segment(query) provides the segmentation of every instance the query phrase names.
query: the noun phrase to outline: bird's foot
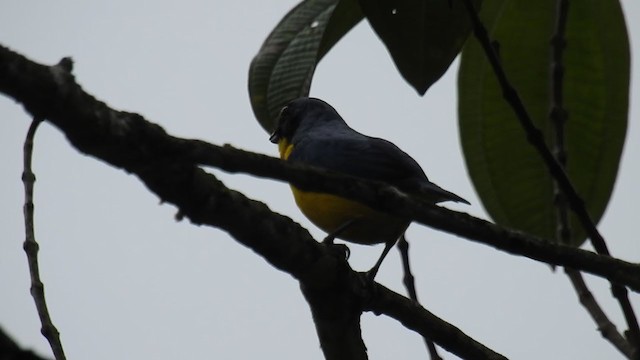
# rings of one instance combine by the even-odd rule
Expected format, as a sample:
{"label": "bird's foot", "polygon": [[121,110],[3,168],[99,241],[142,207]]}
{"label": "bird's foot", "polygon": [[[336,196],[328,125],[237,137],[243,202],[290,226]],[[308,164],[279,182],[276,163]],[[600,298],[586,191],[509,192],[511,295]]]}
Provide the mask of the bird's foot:
{"label": "bird's foot", "polygon": [[360,296],[362,301],[362,305],[364,309],[369,309],[376,315],[380,315],[380,312],[372,308],[372,305],[375,301],[378,295],[378,289],[377,285],[375,281],[375,273],[372,273],[371,270],[366,272],[357,274],[360,281]]}
{"label": "bird's foot", "polygon": [[323,245],[327,246],[327,247],[336,257],[341,258],[348,260],[350,256],[350,250],[346,245],[342,244],[335,244],[332,239],[328,242],[326,237],[322,243]]}

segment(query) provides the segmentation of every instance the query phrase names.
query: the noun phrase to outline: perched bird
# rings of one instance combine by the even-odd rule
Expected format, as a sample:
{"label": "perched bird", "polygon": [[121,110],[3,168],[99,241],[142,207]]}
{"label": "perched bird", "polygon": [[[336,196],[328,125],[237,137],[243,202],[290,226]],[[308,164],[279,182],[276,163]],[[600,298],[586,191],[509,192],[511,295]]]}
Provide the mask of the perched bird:
{"label": "perched bird", "polygon": [[[350,128],[334,108],[324,101],[314,98],[299,98],[292,101],[281,110],[275,131],[271,134],[270,141],[278,144],[280,156],[283,160],[310,165],[366,179],[385,182],[408,194],[415,195],[433,203],[452,201],[469,204],[466,200],[430,182],[424,172],[415,160],[392,143],[386,140],[364,135]],[[335,238],[366,245],[385,243],[385,249],[376,263],[368,273],[370,278],[374,278],[384,258],[409,225],[411,220],[375,210],[361,203],[330,194],[301,191],[295,187],[291,186],[296,203],[306,217],[318,227],[329,234],[325,240],[331,242]]]}

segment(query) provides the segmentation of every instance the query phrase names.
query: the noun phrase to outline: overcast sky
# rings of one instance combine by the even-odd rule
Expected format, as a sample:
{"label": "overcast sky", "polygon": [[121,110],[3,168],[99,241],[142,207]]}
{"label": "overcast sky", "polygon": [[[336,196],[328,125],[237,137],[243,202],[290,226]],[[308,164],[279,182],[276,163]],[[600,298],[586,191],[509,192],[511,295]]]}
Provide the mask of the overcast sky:
{"label": "overcast sky", "polygon": [[[36,235],[41,246],[41,268],[51,312],[69,359],[247,359],[252,358],[323,359],[309,311],[294,279],[277,270],[219,230],[174,221],[175,207],[163,205],[134,177],[76,152],[57,129],[45,123],[37,134],[34,163],[36,175]],[[75,59],[74,74],[84,89],[116,109],[137,112],[174,134],[274,155],[278,152],[251,113],[246,87],[248,64],[269,32],[296,1],[157,1],[5,0],[0,16],[0,42],[38,62],[53,64],[66,55]],[[617,351],[603,340],[585,311],[580,307],[568,281],[561,271],[551,272],[549,266],[414,224],[408,232],[419,295],[425,307],[491,348],[513,359],[619,359]],[[467,176],[458,141],[455,90],[457,63],[422,99],[404,82],[368,24],[362,22],[321,62],[314,80],[312,95],[329,101],[358,131],[394,141],[421,163],[431,180],[471,201],[474,205],[446,205],[487,218]],[[23,346],[49,355],[30,295],[26,260],[22,248],[23,236],[21,167],[22,143],[30,119],[13,100],[0,96],[0,151],[3,165],[0,174],[0,325]],[[600,227],[613,254],[628,261],[640,262],[640,247],[637,238],[640,168],[638,98],[633,92],[640,78],[633,73],[629,131],[614,195]],[[414,359],[427,357],[421,339],[392,319],[367,313],[362,318],[363,334],[371,359]],[[285,183],[215,172],[228,185],[305,225],[318,240],[325,236],[300,214]],[[396,291],[403,292],[399,257],[394,249],[376,279]],[[590,285],[613,321],[623,327],[622,317],[604,281],[587,276]],[[372,266],[383,247],[352,246],[350,264],[363,271]],[[640,49],[640,25],[629,22],[632,49]],[[627,15],[640,13],[638,0],[623,0]],[[631,295],[636,311],[640,312],[639,296]],[[456,357],[441,350],[446,360]]]}

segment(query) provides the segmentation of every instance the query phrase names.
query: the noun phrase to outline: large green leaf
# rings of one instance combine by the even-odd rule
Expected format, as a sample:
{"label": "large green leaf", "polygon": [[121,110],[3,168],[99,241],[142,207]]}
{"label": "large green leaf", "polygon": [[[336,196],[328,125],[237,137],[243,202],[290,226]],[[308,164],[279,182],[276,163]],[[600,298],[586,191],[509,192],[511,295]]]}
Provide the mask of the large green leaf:
{"label": "large green leaf", "polygon": [[[471,30],[469,18],[462,1],[458,0],[360,0],[361,7],[372,27],[384,43],[391,55],[399,71],[408,83],[412,85],[419,94],[423,95],[431,85],[442,76],[460,51]],[[473,0],[474,6],[479,7],[481,0]]]}
{"label": "large green leaf", "polygon": [[[617,0],[571,1],[566,32],[564,99],[569,118],[566,126],[567,172],[596,222],[601,218],[609,200],[616,177],[627,126],[630,66],[629,44],[622,11]],[[502,93],[476,39],[469,41],[463,51],[459,74],[459,116],[462,145],[469,173],[486,210],[496,222],[551,239],[555,238],[556,220],[553,202],[553,182],[538,155],[529,144],[512,110],[502,98]],[[485,0],[481,16],[493,39],[499,41],[499,54],[507,74],[517,90],[536,125],[543,131],[548,144],[552,144],[552,125],[549,119],[550,99],[550,41],[554,27],[556,0]],[[572,243],[579,246],[585,239],[585,233],[575,218],[571,218]]]}
{"label": "large green leaf", "polygon": [[278,24],[265,41],[250,65],[248,85],[251,104],[255,115],[262,127],[269,132],[273,130],[278,113],[282,107],[291,100],[308,94],[314,72],[317,64],[336,42],[360,21],[363,17],[356,0],[305,0],[292,9]]}

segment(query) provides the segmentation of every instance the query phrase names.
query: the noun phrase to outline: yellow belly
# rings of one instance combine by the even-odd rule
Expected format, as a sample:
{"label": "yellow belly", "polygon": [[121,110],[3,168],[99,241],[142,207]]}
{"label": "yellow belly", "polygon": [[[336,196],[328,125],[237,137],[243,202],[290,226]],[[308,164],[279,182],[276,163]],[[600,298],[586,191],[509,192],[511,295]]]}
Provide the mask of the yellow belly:
{"label": "yellow belly", "polygon": [[302,191],[292,186],[292,190],[296,203],[306,217],[322,230],[330,234],[347,222],[355,221],[336,237],[338,238],[362,244],[374,244],[394,241],[408,228],[409,222],[391,215],[374,210],[362,204],[333,195]]}
{"label": "yellow belly", "polygon": [[[374,244],[395,241],[409,225],[409,221],[384,213],[374,210],[360,203],[329,194],[306,192],[291,186],[296,203],[306,217],[322,230],[330,234],[347,222],[355,221],[336,237],[349,241],[364,244]],[[286,161],[294,147],[282,138],[278,144],[281,157]]]}

